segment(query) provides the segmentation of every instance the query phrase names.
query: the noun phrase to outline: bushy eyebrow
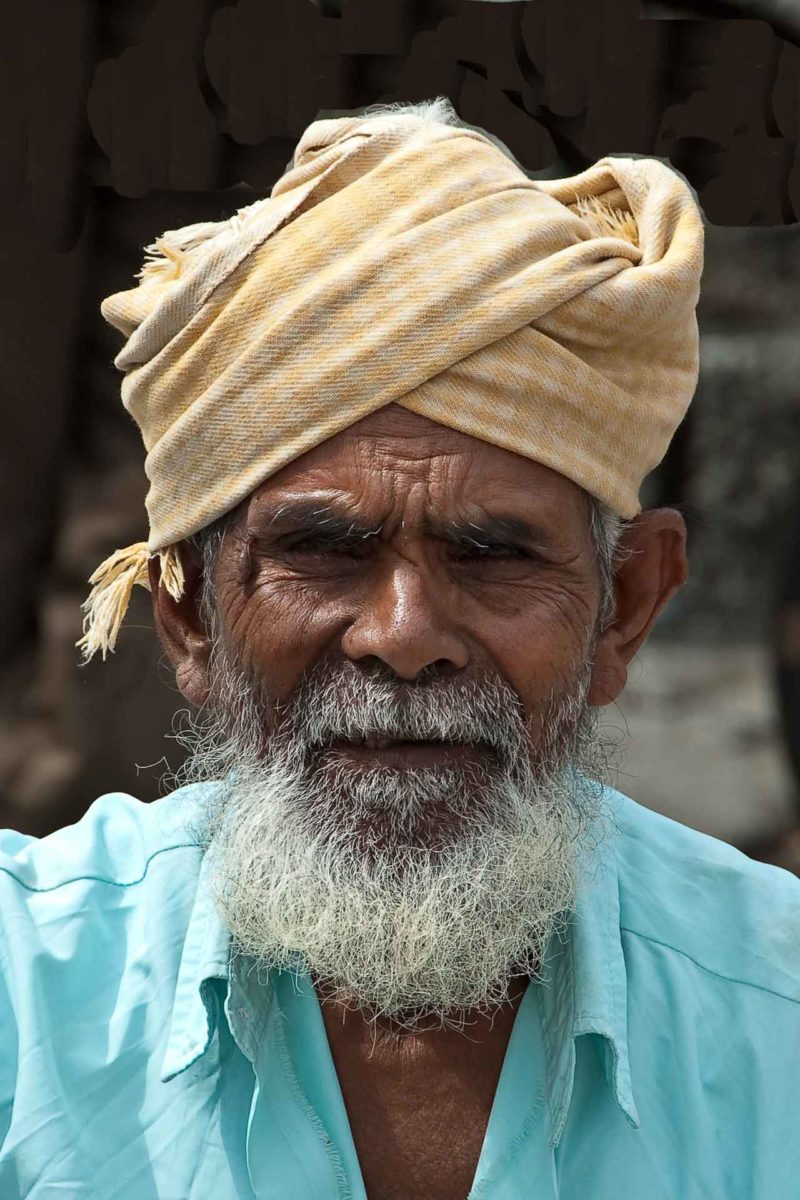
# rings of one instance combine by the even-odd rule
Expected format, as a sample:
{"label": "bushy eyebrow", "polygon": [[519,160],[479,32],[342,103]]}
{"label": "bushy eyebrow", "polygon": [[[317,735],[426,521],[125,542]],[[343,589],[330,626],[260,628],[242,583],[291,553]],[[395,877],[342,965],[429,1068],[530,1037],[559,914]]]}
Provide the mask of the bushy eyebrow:
{"label": "bushy eyebrow", "polygon": [[275,535],[293,532],[302,532],[318,536],[331,541],[354,540],[376,535],[381,532],[382,525],[367,522],[333,505],[321,504],[317,501],[290,501],[281,505],[271,514],[259,514],[251,531],[256,535],[269,532]]}
{"label": "bushy eyebrow", "polygon": [[509,514],[485,514],[476,520],[456,519],[441,523],[430,522],[429,527],[433,535],[462,545],[470,543],[479,546],[494,544],[512,544],[534,549],[546,549],[553,539],[543,527],[518,516]]}
{"label": "bushy eyebrow", "polygon": [[[283,503],[274,512],[257,515],[251,532],[256,537],[263,532],[279,536],[285,533],[303,532],[331,542],[349,541],[380,535],[384,525],[382,521],[370,522],[334,504],[321,504],[317,501],[296,500]],[[442,521],[428,518],[424,529],[429,535],[454,544],[482,546],[500,543],[545,550],[552,543],[552,536],[544,527],[513,514],[483,514],[476,519],[458,518]]]}

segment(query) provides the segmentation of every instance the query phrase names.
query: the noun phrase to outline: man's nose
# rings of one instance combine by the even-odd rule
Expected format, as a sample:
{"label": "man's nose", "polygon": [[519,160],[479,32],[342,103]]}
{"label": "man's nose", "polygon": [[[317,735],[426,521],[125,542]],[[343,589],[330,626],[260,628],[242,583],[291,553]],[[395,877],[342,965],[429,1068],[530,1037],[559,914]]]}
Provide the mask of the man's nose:
{"label": "man's nose", "polygon": [[452,605],[443,594],[436,595],[437,583],[422,570],[404,559],[385,571],[367,595],[364,609],[346,631],[342,640],[342,650],[353,662],[371,658],[381,659],[398,677],[411,680],[432,663],[443,669],[462,669],[470,661],[467,646],[448,616],[448,606],[452,618]]}

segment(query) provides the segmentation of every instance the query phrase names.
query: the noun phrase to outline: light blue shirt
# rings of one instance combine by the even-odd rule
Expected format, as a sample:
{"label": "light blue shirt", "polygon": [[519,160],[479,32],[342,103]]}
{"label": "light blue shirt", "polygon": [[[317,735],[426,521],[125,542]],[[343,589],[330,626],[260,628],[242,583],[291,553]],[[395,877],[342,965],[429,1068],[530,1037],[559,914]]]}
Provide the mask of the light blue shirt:
{"label": "light blue shirt", "polygon": [[[248,961],[230,960],[229,939],[210,902],[201,852],[186,834],[186,820],[196,814],[197,789],[185,788],[149,806],[121,793],[100,797],[80,822],[39,840],[9,831],[0,834],[0,1191],[1,1200],[365,1200],[363,1182],[316,995],[308,978],[278,972],[260,981]],[[615,821],[580,898],[568,938],[554,939],[545,983],[528,986],[514,1025],[469,1200],[641,1200],[798,1200],[800,1187],[800,882],[786,871],[752,862],[729,846],[652,813],[616,792],[607,793]]]}

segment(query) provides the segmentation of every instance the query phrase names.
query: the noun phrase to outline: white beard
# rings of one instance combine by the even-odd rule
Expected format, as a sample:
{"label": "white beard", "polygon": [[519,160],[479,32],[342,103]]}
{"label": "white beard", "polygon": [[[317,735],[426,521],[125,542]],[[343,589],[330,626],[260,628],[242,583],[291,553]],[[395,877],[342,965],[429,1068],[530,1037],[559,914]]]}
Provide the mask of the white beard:
{"label": "white beard", "polygon": [[[569,918],[588,845],[602,835],[602,786],[586,776],[603,777],[604,750],[585,702],[586,671],[568,693],[547,705],[535,754],[516,694],[500,678],[462,684],[444,680],[421,688],[375,678],[352,663],[314,673],[298,691],[281,726],[269,732],[270,719],[261,693],[216,650],[214,695],[204,722],[184,738],[192,752],[181,777],[217,780],[196,832],[210,860],[213,898],[238,952],[252,957],[259,968],[294,968],[312,973],[325,993],[369,1016],[389,1015],[397,1027],[460,1026],[468,1013],[486,1011],[507,1000],[514,977],[540,975],[547,943]],[[386,730],[395,734],[485,741],[494,748],[494,765],[482,771],[455,766],[406,770],[357,768],[319,743],[360,733]]]}

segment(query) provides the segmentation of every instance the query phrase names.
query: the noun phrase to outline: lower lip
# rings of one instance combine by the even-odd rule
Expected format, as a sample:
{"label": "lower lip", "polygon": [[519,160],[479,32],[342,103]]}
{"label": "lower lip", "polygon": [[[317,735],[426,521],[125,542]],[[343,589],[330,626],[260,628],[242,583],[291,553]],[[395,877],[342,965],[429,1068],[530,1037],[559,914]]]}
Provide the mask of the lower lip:
{"label": "lower lip", "polygon": [[337,741],[329,749],[362,765],[378,765],[397,768],[404,768],[458,765],[469,763],[486,763],[487,749],[478,745],[451,743],[400,742],[381,748],[370,748],[361,743]]}

